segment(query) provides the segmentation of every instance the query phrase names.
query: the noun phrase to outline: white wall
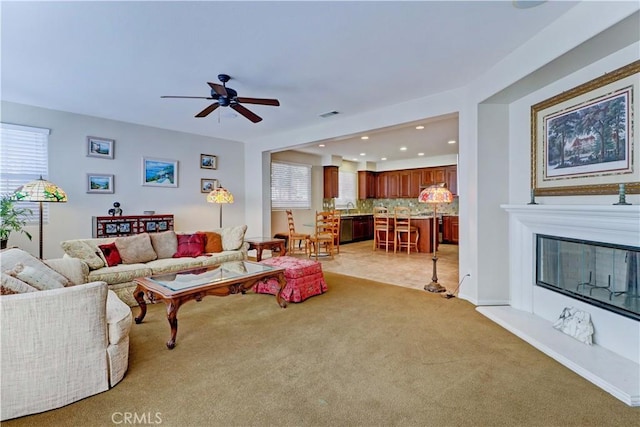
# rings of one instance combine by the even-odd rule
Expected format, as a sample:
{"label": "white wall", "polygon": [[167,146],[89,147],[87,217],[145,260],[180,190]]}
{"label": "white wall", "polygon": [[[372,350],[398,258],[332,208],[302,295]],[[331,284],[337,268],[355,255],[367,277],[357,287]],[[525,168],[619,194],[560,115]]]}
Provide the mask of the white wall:
{"label": "white wall", "polygon": [[[315,211],[322,211],[323,189],[323,169],[321,156],[292,151],[285,151],[271,154],[272,160],[279,160],[294,163],[306,164],[312,166],[312,175],[311,179],[312,191],[312,202],[311,209],[299,209],[293,210],[294,221],[297,232],[311,234],[313,228],[305,228],[304,224],[315,224]],[[285,211],[275,210],[270,212],[271,220],[271,231],[266,230],[264,235],[271,236],[278,232],[288,232],[288,223]]]}
{"label": "white wall", "polygon": [[[91,237],[91,216],[106,215],[115,200],[120,202],[125,215],[141,214],[145,210],[174,214],[176,230],[190,231],[217,228],[219,224],[219,206],[206,203],[205,194],[200,192],[200,178],[216,178],[234,194],[236,203],[224,206],[224,225],[244,224],[245,204],[244,144],[236,142],[136,125],[127,123],[6,102],[2,102],[2,122],[52,129],[49,139],[49,180],[63,188],[68,195],[69,203],[50,205],[50,223],[44,225],[44,258],[54,258],[63,254],[59,244],[61,240]],[[143,156],[175,160],[179,161],[178,189],[141,186],[141,160]],[[86,157],[86,136],[97,136],[116,140],[114,160]],[[114,174],[115,194],[86,194],[86,173]],[[38,225],[27,228],[35,236],[31,242],[17,233],[12,233],[8,244],[19,246],[38,256]],[[218,155],[218,170],[199,169],[200,153]]]}
{"label": "white wall", "polygon": [[[522,185],[529,168],[517,168],[508,160],[513,146],[529,142],[528,133],[521,132],[521,120],[509,118],[502,123],[495,123],[498,142],[490,140],[495,137],[488,128],[479,136],[479,106],[489,98],[509,88],[515,88],[508,94],[511,98],[506,101],[491,103],[508,105],[545,86],[546,82],[560,79],[564,75],[551,68],[544,78],[526,79],[541,68],[636,12],[640,7],[637,2],[581,2],[475,81],[470,86],[346,118],[335,118],[315,126],[248,141],[253,150],[248,150],[246,159],[247,183],[259,182],[263,152],[282,149],[320,140],[348,135],[450,113],[459,113],[459,136],[458,183],[460,193],[465,195],[460,200],[460,246],[459,267],[460,275],[471,273],[460,290],[460,297],[477,304],[508,303],[508,285],[502,276],[496,281],[489,273],[493,270],[506,269],[509,250],[507,239],[487,239],[484,233],[489,234],[492,229],[508,230],[507,215],[491,216],[499,209],[498,204],[511,201],[501,199],[516,196],[518,202],[523,203],[528,199],[529,189],[514,189],[510,182],[510,169],[518,174],[517,185]],[[253,204],[247,206],[247,221],[250,228],[261,229],[267,211],[256,209]],[[615,44],[609,41],[591,46],[589,55],[601,58],[607,55]],[[492,176],[479,179],[491,166],[491,161],[501,161],[505,167],[492,172]],[[251,196],[261,199],[268,196],[268,183],[263,182],[262,194],[255,193]],[[498,197],[487,197],[495,184],[500,188]],[[490,164],[479,165],[481,158]],[[484,273],[478,277],[480,264]],[[529,159],[528,153],[522,159]]]}

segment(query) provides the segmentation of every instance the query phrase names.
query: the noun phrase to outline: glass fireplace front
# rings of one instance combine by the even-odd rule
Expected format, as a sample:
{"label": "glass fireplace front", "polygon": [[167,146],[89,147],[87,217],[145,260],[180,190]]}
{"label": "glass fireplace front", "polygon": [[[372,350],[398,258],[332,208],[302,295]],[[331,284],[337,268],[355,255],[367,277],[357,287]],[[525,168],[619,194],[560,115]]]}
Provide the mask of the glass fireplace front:
{"label": "glass fireplace front", "polygon": [[640,321],[640,247],[635,247],[564,238],[538,234],[536,238],[536,284],[540,286],[588,303]]}

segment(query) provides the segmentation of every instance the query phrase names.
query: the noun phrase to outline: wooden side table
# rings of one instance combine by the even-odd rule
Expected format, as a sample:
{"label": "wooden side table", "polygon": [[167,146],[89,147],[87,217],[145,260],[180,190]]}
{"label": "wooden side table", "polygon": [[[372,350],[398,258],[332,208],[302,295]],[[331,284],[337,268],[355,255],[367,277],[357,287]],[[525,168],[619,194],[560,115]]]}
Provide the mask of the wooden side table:
{"label": "wooden side table", "polygon": [[245,240],[249,245],[249,250],[256,249],[257,253],[256,260],[257,262],[261,261],[262,257],[262,253],[264,249],[268,249],[272,251],[276,251],[279,252],[279,256],[283,256],[286,254],[286,250],[285,239],[279,239],[268,237],[254,237],[250,238],[245,238]]}

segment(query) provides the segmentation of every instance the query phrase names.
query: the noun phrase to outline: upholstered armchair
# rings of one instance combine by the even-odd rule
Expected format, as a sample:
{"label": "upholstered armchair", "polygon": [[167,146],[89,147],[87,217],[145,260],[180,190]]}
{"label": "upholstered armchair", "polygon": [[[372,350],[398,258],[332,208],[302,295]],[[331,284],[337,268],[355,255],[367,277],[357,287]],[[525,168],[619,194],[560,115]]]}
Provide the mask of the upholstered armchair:
{"label": "upholstered armchair", "polygon": [[[109,389],[123,378],[128,366],[129,338],[132,316],[130,308],[108,289],[105,282],[76,284],[19,248],[0,251],[0,264],[2,272],[2,295],[0,299],[1,341],[1,419],[4,420],[57,408]],[[49,263],[66,272],[70,276],[82,277],[82,266],[80,260],[60,259]]]}

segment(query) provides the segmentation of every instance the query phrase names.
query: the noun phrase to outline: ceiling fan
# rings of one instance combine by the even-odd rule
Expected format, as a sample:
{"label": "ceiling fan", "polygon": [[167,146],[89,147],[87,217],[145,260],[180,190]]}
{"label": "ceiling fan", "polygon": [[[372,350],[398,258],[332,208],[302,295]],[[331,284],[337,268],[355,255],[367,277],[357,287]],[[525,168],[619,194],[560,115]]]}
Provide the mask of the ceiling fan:
{"label": "ceiling fan", "polygon": [[281,105],[277,99],[238,97],[236,90],[226,87],[226,83],[232,78],[228,75],[219,73],[218,78],[222,85],[216,83],[206,82],[211,88],[211,96],[207,97],[189,96],[161,96],[161,98],[181,98],[208,99],[216,101],[194,116],[197,118],[207,117],[211,112],[215,111],[218,107],[230,107],[254,123],[260,122],[263,119],[242,105],[242,103],[276,106]]}

